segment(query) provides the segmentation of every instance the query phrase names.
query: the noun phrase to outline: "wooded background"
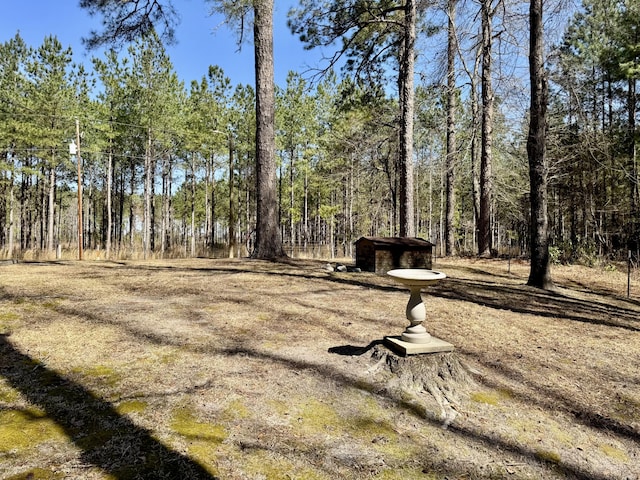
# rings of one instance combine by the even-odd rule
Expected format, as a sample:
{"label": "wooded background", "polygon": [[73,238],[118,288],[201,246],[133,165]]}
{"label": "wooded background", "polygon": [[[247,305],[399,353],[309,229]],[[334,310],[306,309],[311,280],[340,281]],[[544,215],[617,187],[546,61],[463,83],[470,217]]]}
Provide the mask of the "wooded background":
{"label": "wooded background", "polygon": [[[118,52],[110,50],[84,65],[51,34],[38,46],[26,45],[19,35],[0,45],[0,253],[3,258],[54,258],[62,254],[78,255],[78,219],[82,218],[81,248],[96,251],[103,259],[250,254],[256,222],[255,89],[248,85],[234,85],[216,65],[188,85],[180,81],[159,37],[152,32]],[[436,253],[478,254],[487,247],[479,244],[482,202],[488,201],[488,247],[494,255],[529,255],[529,169],[527,151],[528,107],[528,2],[482,0],[462,2],[418,2],[413,153],[414,181],[414,223],[416,235],[436,243]],[[636,0],[587,1],[568,9],[566,4],[547,5],[545,65],[549,88],[547,144],[550,251],[552,261],[593,263],[599,258],[626,258],[630,250],[637,256],[640,232],[640,197],[637,152],[637,81],[640,74],[640,2]],[[330,257],[352,255],[353,242],[363,235],[392,236],[399,234],[400,126],[397,86],[398,55],[381,39],[385,28],[380,24],[351,36],[350,50],[341,50],[320,76],[292,72],[276,92],[276,149],[280,228],[287,254]],[[323,38],[312,36],[310,20],[321,21],[311,6],[333,2],[304,2],[291,15],[291,27],[310,48],[322,44]],[[375,62],[356,62],[375,44],[379,48]],[[69,143],[79,144],[79,154],[70,154]],[[444,251],[447,238],[454,242],[452,251]]]}

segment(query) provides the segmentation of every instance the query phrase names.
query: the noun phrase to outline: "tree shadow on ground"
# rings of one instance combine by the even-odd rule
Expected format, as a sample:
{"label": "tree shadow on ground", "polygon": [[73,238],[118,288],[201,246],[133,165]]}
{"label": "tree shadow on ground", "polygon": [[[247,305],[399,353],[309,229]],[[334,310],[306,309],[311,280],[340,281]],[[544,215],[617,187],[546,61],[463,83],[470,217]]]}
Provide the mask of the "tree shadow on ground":
{"label": "tree shadow on ground", "polygon": [[429,294],[446,299],[469,302],[496,309],[551,318],[557,318],[603,326],[616,327],[633,331],[640,331],[640,318],[638,310],[596,301],[589,301],[573,298],[558,291],[549,291],[521,285],[508,285],[472,280],[449,279],[429,289]]}
{"label": "tree shadow on ground", "polygon": [[[521,388],[519,392],[508,387],[509,395],[527,404],[535,403],[546,411],[563,411],[571,415],[580,423],[587,427],[617,435],[635,442],[640,442],[640,430],[632,425],[624,423],[616,419],[594,411],[592,407],[584,403],[581,398],[564,393],[557,387],[540,382],[533,381],[530,377],[524,377],[523,373],[506,365],[492,361],[482,354],[462,351],[463,354],[473,358],[485,368],[492,370],[492,376],[485,376],[476,379],[486,387],[498,390],[503,388],[510,383],[517,383]],[[507,382],[503,382],[506,378]]]}
{"label": "tree shadow on ground", "polygon": [[[108,458],[119,458],[121,448],[142,451],[148,457],[155,455],[154,463],[171,465],[185,462],[198,472],[198,465],[170,450],[151,438],[150,432],[139,428],[118,414],[109,403],[99,400],[81,386],[69,382],[17,350],[7,339],[0,337],[0,372],[32,401],[46,410],[49,415],[64,426],[72,440],[84,449],[83,459],[109,471],[118,479],[131,478],[125,474],[118,475],[122,467],[109,464]],[[537,304],[541,299],[556,311],[547,315],[595,323],[591,316],[572,318],[564,315],[563,308],[570,304],[573,310],[585,305],[571,298],[539,292],[539,298],[532,300],[533,289],[507,286],[493,283],[455,280],[433,290],[429,288],[429,293],[456,300],[462,300],[501,309],[515,310],[505,300],[518,305],[526,314],[541,315]],[[292,359],[285,356],[244,347],[213,349],[209,353],[252,358],[281,364],[295,372],[306,371],[342,385],[366,390],[386,398],[413,415],[426,421],[438,426],[442,423],[438,417],[408,401],[389,397],[372,382],[362,381],[357,375],[351,376],[329,365]],[[509,441],[490,429],[456,424],[450,427],[451,431],[475,444],[521,457],[532,462],[544,463],[548,469],[565,473],[567,478],[588,479],[602,479],[606,477],[567,463],[545,462],[539,458],[534,447]],[[91,425],[101,419],[114,422],[123,421],[130,440],[118,440],[112,432],[107,432],[107,440],[99,447],[92,446],[90,441],[82,442],[83,435],[73,421],[79,417]],[[379,279],[372,276],[328,275],[314,276],[304,272],[298,274],[284,273],[290,276],[359,286],[363,288],[402,292],[405,288],[378,284]],[[199,352],[203,348],[179,342],[175,339],[138,330],[132,331],[138,339],[165,345],[179,345]],[[80,389],[71,405],[67,408],[57,406],[55,387],[49,387],[50,382],[62,389],[62,398]],[[452,475],[461,476],[468,472],[451,464],[438,469]],[[162,478],[155,469],[151,475],[143,468],[147,463],[142,462],[137,478]],[[349,355],[367,348],[347,344],[341,353]],[[610,431],[610,424],[594,421],[589,426],[605,431]],[[101,427],[94,427],[88,432],[100,438]],[[256,272],[246,268],[247,273],[262,273],[282,276],[282,272]],[[167,478],[185,478],[184,476],[172,476],[171,470],[167,466]],[[615,433],[632,438],[633,432],[620,431]],[[186,478],[212,478],[203,471],[203,476],[191,475]],[[626,314],[627,321],[632,324],[631,313],[631,308]],[[465,291],[467,286],[475,286],[470,293]],[[93,321],[105,321],[96,317],[87,319]],[[596,314],[599,309],[595,304],[592,308]],[[76,413],[89,408],[87,413]],[[92,455],[101,457],[92,461]],[[180,472],[189,471],[181,466]],[[185,269],[196,272],[202,269]],[[103,448],[103,455],[96,451]],[[508,300],[512,294],[516,300]],[[586,411],[584,415],[594,418]],[[135,465],[136,457],[130,460]],[[8,357],[8,364],[2,363]],[[53,374],[53,382],[48,378]]]}
{"label": "tree shadow on ground", "polygon": [[[270,352],[259,351],[249,348],[230,348],[219,352],[226,355],[252,358],[275,363],[297,372],[305,371],[334,382],[341,386],[361,389],[384,398],[415,417],[432,425],[442,428],[442,420],[436,413],[425,410],[422,406],[408,398],[399,398],[374,381],[350,376],[328,365],[290,358]],[[550,471],[559,472],[567,479],[582,480],[609,480],[608,476],[585,470],[579,466],[568,463],[544,460],[532,445],[523,445],[507,440],[491,429],[482,429],[453,422],[447,429],[454,435],[460,436],[473,444],[490,449],[508,453],[523,461],[541,464]],[[461,465],[453,458],[442,461],[432,458],[432,455],[424,455],[425,470],[437,472],[446,476],[465,477],[471,474],[468,464]],[[381,341],[375,340],[365,347],[349,346],[333,347],[331,353],[348,356],[352,351],[355,356],[360,356]]]}
{"label": "tree shadow on ground", "polygon": [[47,416],[58,424],[74,444],[82,450],[81,458],[83,462],[100,468],[117,480],[140,479],[171,479],[182,478],[212,480],[216,478],[199,464],[187,457],[170,449],[155,439],[149,431],[135,424],[126,417],[119,414],[111,404],[97,397],[81,385],[67,379],[16,348],[6,335],[0,334],[0,375],[14,388],[23,394],[30,402],[43,410]]}

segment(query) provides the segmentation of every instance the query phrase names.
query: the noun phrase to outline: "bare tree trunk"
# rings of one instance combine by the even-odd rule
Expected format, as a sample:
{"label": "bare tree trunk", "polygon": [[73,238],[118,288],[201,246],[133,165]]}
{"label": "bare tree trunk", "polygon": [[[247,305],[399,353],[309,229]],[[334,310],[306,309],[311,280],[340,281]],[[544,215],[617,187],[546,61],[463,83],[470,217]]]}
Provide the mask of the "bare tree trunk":
{"label": "bare tree trunk", "polygon": [[8,258],[13,260],[14,252],[15,221],[14,214],[15,195],[14,190],[14,178],[15,176],[14,171],[13,156],[11,159],[11,164],[9,186],[9,228],[8,251]]}
{"label": "bare tree trunk", "polygon": [[170,196],[168,174],[169,176],[169,166],[170,156],[166,156],[163,160],[162,167],[162,172],[161,176],[162,180],[162,210],[161,221],[160,244],[160,249],[161,257],[164,258],[164,256],[167,251],[169,243],[168,239],[169,217],[169,200]]}
{"label": "bare tree trunk", "polygon": [[527,142],[530,176],[531,218],[531,265],[529,278],[527,284],[535,287],[547,289],[553,286],[549,270],[549,246],[547,188],[546,137],[547,93],[548,89],[544,71],[543,48],[543,28],[542,24],[543,0],[530,0],[530,53],[529,57],[531,90],[530,124]]}
{"label": "bare tree trunk", "polygon": [[212,250],[216,241],[216,212],[215,177],[214,156],[212,152],[210,161],[211,163],[211,168],[210,172],[211,176],[211,185],[209,209],[210,209],[210,226],[209,230],[210,234],[209,241],[209,246]]}
{"label": "bare tree trunk", "polygon": [[255,258],[270,259],[285,257],[278,222],[278,212],[275,153],[275,104],[273,50],[273,0],[254,0],[254,33],[256,84],[256,183],[257,205]]}
{"label": "bare tree trunk", "polygon": [[294,252],[294,245],[296,240],[294,220],[294,214],[295,196],[294,185],[295,177],[294,173],[295,167],[295,148],[290,151],[290,187],[289,210],[289,218],[290,226],[289,224],[290,236],[290,255],[293,256]]}
{"label": "bare tree trunk", "polygon": [[205,188],[204,199],[205,203],[204,207],[205,211],[205,225],[204,229],[205,235],[205,241],[204,243],[207,249],[211,246],[212,243],[210,234],[211,230],[211,219],[210,198],[209,193],[211,184],[213,183],[211,169],[212,171],[211,163],[206,162],[205,180],[204,184]]}
{"label": "bare tree trunk", "polygon": [[490,256],[492,247],[491,224],[492,176],[492,146],[494,103],[494,96],[492,84],[492,0],[481,0],[482,42],[482,70],[481,74],[482,94],[482,119],[481,142],[480,183],[480,214],[478,220],[478,252],[480,256]]}
{"label": "bare tree trunk", "polygon": [[416,5],[415,0],[406,0],[405,9],[404,32],[404,38],[399,78],[401,116],[400,143],[400,207],[399,216],[401,237],[415,237],[414,184],[413,152],[414,102],[414,78],[416,26]]}
{"label": "bare tree trunk", "polygon": [[457,92],[456,87],[455,56],[457,48],[457,44],[455,30],[456,0],[448,0],[448,37],[447,60],[447,142],[446,165],[446,214],[445,237],[445,256],[455,255],[455,227],[454,223],[455,201],[455,164],[457,159],[456,124],[455,126]]}
{"label": "bare tree trunk", "polygon": [[195,155],[193,152],[191,155],[191,173],[192,177],[191,182],[191,256],[193,259],[196,255],[196,227],[195,222],[196,200],[196,174]]}
{"label": "bare tree trunk", "polygon": [[135,214],[134,203],[133,201],[136,189],[135,170],[135,165],[132,161],[131,168],[130,190],[129,213],[129,232],[130,230],[129,246],[132,253],[135,246]]}
{"label": "bare tree trunk", "polygon": [[[56,175],[55,168],[53,165],[50,170],[49,184],[48,201],[48,218],[47,241],[47,249],[49,252],[53,252],[55,248],[54,241],[54,230],[55,208],[55,193]],[[55,164],[55,159],[53,163]]]}
{"label": "bare tree trunk", "polygon": [[478,147],[478,141],[479,109],[477,90],[477,83],[474,76],[471,85],[471,101],[473,129],[471,144],[471,176],[472,186],[473,208],[473,248],[476,249],[477,239],[477,223],[480,216],[480,185],[479,178],[480,150]]}
{"label": "bare tree trunk", "polygon": [[304,244],[303,246],[305,254],[307,251],[309,236],[309,218],[308,203],[309,189],[308,168],[306,168],[304,174],[305,174],[304,181],[304,201],[303,212],[304,220],[303,218],[304,226]]}
{"label": "bare tree trunk", "polygon": [[629,151],[631,179],[630,180],[630,193],[631,215],[632,221],[630,227],[630,239],[635,239],[636,245],[640,238],[640,227],[639,223],[640,211],[640,181],[637,155],[636,136],[636,119],[637,107],[636,109],[637,90],[636,86],[637,80],[631,77],[628,81],[628,121],[629,125],[628,130],[629,143],[628,147]]}
{"label": "bare tree trunk", "polygon": [[236,205],[238,200],[235,198],[234,183],[235,182],[234,175],[234,145],[233,140],[230,136],[229,141],[229,208],[228,231],[228,257],[233,259],[235,255],[236,243],[235,239],[236,235],[235,228],[237,220]]}
{"label": "bare tree trunk", "polygon": [[150,250],[151,217],[151,184],[152,180],[151,163],[151,133],[149,128],[148,134],[147,145],[145,156],[144,194],[143,244],[143,258],[147,260]]}
{"label": "bare tree trunk", "polygon": [[109,261],[111,254],[112,235],[113,227],[112,197],[113,173],[113,163],[112,148],[110,147],[108,156],[106,193],[107,227],[105,249],[106,249],[105,258]]}

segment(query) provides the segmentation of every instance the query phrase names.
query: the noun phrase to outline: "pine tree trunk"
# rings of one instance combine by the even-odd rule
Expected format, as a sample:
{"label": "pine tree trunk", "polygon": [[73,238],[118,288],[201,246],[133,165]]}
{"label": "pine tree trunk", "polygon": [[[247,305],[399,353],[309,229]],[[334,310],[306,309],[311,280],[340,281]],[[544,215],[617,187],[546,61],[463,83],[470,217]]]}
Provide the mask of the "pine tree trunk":
{"label": "pine tree trunk", "polygon": [[629,233],[631,238],[635,238],[636,243],[640,238],[640,181],[637,154],[636,138],[637,90],[636,86],[637,80],[631,77],[628,81],[628,134],[629,142],[628,147],[630,163],[630,193],[631,215],[632,220]]}
{"label": "pine tree trunk", "polygon": [[14,208],[15,200],[14,173],[13,157],[11,160],[11,165],[9,185],[9,228],[8,251],[8,258],[13,260],[14,256],[14,245],[15,227]]}
{"label": "pine tree trunk", "polygon": [[482,0],[481,4],[482,32],[482,70],[481,74],[482,94],[482,118],[481,141],[480,184],[480,214],[478,220],[478,252],[480,256],[490,256],[492,247],[491,240],[491,211],[492,189],[492,138],[494,107],[494,97],[492,85],[492,25],[491,0]]}
{"label": "pine tree trunk", "polygon": [[474,74],[471,78],[471,84],[470,91],[472,115],[472,125],[473,130],[472,134],[470,155],[471,157],[471,170],[472,192],[473,201],[474,247],[475,249],[475,238],[477,221],[480,215],[480,203],[479,168],[480,149],[478,147],[478,136],[479,114],[480,110],[478,100],[477,76]]}
{"label": "pine tree trunk", "polygon": [[295,149],[292,149],[290,153],[291,162],[290,163],[290,187],[289,210],[289,219],[290,223],[289,227],[290,233],[290,253],[292,257],[294,254],[294,246],[296,241],[294,219],[295,192],[294,189],[295,173],[294,175],[295,167]]}
{"label": "pine tree trunk", "polygon": [[405,0],[404,39],[399,78],[401,116],[400,143],[400,184],[399,188],[400,202],[400,209],[399,213],[400,229],[399,233],[401,237],[415,237],[414,184],[413,150],[414,104],[414,78],[416,26],[416,5],[415,0]]}
{"label": "pine tree trunk", "polygon": [[151,133],[149,128],[145,155],[144,176],[144,194],[143,225],[143,258],[147,260],[150,250],[151,211],[151,185],[152,181],[151,176]]}
{"label": "pine tree trunk", "polygon": [[196,174],[195,155],[192,151],[191,158],[191,173],[192,177],[191,182],[191,257],[194,258],[196,257],[196,227],[195,223],[196,203]]}
{"label": "pine tree trunk", "polygon": [[531,98],[529,134],[527,141],[527,150],[529,162],[530,178],[531,218],[531,265],[529,278],[527,284],[535,287],[547,289],[553,286],[549,270],[549,247],[547,187],[546,140],[547,86],[544,69],[543,52],[542,0],[531,0],[530,5],[530,51],[529,62],[530,66]]}
{"label": "pine tree trunk", "polygon": [[256,87],[256,185],[257,205],[255,258],[264,259],[274,259],[285,257],[278,222],[278,212],[275,153],[275,104],[273,50],[273,0],[254,0],[254,32]]}
{"label": "pine tree trunk", "polygon": [[107,225],[105,253],[107,261],[111,256],[112,233],[113,229],[112,195],[113,175],[113,162],[112,149],[110,148],[108,157],[107,174],[106,197],[106,203]]}
{"label": "pine tree trunk", "polygon": [[234,259],[235,255],[236,244],[235,239],[236,235],[235,228],[237,220],[236,205],[237,201],[235,197],[234,160],[234,145],[233,140],[230,136],[229,143],[229,208],[228,231],[228,257]]}
{"label": "pine tree trunk", "polygon": [[170,160],[170,155],[163,158],[162,171],[162,213],[161,217],[160,248],[161,257],[164,258],[164,256],[167,251],[169,243],[168,240],[169,218],[169,208],[168,204],[170,195],[168,178],[169,172],[169,168],[168,164]]}
{"label": "pine tree trunk", "polygon": [[448,37],[447,60],[447,140],[446,167],[446,214],[445,237],[445,255],[450,256],[455,254],[455,227],[454,223],[455,201],[455,166],[457,154],[455,118],[456,110],[456,80],[455,69],[456,39],[455,30],[456,0],[449,0],[448,5]]}
{"label": "pine tree trunk", "polygon": [[[55,247],[54,242],[54,231],[55,209],[55,192],[56,178],[55,167],[52,166],[50,170],[49,188],[48,197],[48,218],[47,241],[47,249],[49,252],[53,252]],[[53,163],[55,164],[55,160]]]}

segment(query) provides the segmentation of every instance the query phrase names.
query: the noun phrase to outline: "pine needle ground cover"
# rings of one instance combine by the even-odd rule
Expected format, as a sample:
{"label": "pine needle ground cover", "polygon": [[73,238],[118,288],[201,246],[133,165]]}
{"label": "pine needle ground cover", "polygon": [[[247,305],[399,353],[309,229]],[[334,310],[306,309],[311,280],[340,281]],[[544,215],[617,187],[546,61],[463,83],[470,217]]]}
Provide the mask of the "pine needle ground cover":
{"label": "pine needle ground cover", "polygon": [[378,373],[369,348],[387,335],[398,335],[407,324],[403,314],[409,294],[389,278],[375,274],[325,271],[323,262],[301,261],[275,263],[247,260],[194,260],[137,262],[34,262],[0,266],[0,479],[194,479],[490,479],[638,479],[640,465],[640,281],[633,279],[631,299],[626,298],[626,274],[580,267],[555,267],[552,273],[558,289],[549,293],[526,287],[527,265],[485,260],[438,261],[436,267],[449,277],[426,291],[429,332],[456,345],[455,354],[472,378],[457,401],[444,405],[425,390],[393,391],[389,378]]}

